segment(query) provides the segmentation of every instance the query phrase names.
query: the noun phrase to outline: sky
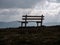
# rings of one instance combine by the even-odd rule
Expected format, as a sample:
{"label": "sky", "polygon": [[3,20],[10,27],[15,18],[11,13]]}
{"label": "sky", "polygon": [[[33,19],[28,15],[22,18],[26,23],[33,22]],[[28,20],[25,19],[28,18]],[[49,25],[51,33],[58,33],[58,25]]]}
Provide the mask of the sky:
{"label": "sky", "polygon": [[42,15],[43,13],[44,17],[45,15],[44,20],[45,18],[44,23],[51,22],[60,22],[60,0],[0,0],[0,22],[6,22],[17,21],[21,21],[22,19],[22,15],[28,14],[29,15]]}

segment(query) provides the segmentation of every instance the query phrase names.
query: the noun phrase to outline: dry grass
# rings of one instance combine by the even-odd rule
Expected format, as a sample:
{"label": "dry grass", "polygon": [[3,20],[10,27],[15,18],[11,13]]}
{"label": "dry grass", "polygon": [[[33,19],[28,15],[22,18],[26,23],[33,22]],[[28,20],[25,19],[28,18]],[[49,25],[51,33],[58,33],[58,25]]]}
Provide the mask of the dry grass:
{"label": "dry grass", "polygon": [[10,28],[4,29],[0,29],[0,45],[60,45],[60,27],[37,27],[39,28],[35,27],[36,28],[32,27],[29,28],[30,27],[28,27],[26,28]]}

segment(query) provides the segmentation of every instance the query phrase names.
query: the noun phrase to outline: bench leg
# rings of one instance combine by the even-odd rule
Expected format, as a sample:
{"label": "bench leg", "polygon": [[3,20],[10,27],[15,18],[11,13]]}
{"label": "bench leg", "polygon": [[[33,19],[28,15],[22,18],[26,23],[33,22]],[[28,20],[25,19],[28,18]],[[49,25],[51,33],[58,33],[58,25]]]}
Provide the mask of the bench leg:
{"label": "bench leg", "polygon": [[38,28],[38,24],[37,22],[37,26]]}
{"label": "bench leg", "polygon": [[25,27],[27,27],[27,23],[29,22],[26,22],[25,25]]}
{"label": "bench leg", "polygon": [[21,23],[21,27],[23,27],[23,23]]}
{"label": "bench leg", "polygon": [[26,26],[27,22],[26,24],[25,22],[25,28]]}
{"label": "bench leg", "polygon": [[[37,28],[38,26],[42,26],[42,24],[43,23],[38,23],[37,21]],[[40,24],[41,24],[41,25],[40,25]]]}
{"label": "bench leg", "polygon": [[41,28],[42,26],[42,21],[41,23]]}

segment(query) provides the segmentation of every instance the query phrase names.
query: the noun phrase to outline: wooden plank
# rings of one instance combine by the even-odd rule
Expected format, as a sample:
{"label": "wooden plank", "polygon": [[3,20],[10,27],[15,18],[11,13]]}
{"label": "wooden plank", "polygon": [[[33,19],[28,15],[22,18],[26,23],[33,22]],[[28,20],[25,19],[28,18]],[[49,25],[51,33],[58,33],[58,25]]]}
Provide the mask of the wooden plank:
{"label": "wooden plank", "polygon": [[[31,21],[28,21],[27,19],[27,22],[41,22],[40,20],[34,21],[35,20]],[[20,22],[26,22],[24,20],[22,21],[17,21]]]}
{"label": "wooden plank", "polygon": [[30,18],[24,19],[26,18],[21,18],[24,20],[44,20],[41,18]]}
{"label": "wooden plank", "polygon": [[23,16],[24,17],[45,17],[43,16],[25,16],[27,15]]}
{"label": "wooden plank", "polygon": [[27,22],[23,21],[25,22],[21,22],[24,23],[29,23]]}

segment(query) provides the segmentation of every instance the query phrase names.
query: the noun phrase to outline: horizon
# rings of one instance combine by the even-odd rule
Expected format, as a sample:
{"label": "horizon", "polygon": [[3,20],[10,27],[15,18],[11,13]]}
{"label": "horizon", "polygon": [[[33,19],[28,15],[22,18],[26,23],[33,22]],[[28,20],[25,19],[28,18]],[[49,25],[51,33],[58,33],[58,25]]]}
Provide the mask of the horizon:
{"label": "horizon", "polygon": [[[20,23],[17,21],[14,21],[10,22],[0,22],[0,28],[14,28],[21,27],[21,21]],[[43,26],[60,26],[60,23],[53,22],[55,23],[49,22],[51,23],[46,23],[44,24],[43,22]],[[33,27],[31,26],[36,27],[37,26],[35,22],[30,22],[26,25],[29,27]]]}

